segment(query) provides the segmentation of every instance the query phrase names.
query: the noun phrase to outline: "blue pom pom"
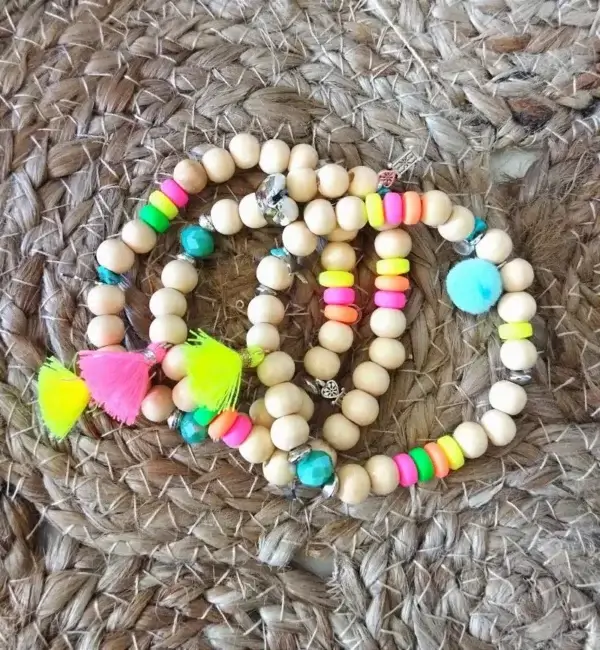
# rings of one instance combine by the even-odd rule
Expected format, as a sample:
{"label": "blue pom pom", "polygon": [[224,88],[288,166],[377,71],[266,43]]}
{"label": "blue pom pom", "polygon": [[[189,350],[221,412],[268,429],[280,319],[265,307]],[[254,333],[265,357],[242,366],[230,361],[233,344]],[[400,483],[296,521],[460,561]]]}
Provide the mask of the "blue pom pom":
{"label": "blue pom pom", "polygon": [[447,291],[453,304],[459,309],[465,312],[476,315],[485,313],[493,307],[499,299],[502,293],[502,282],[499,270],[493,263],[477,258],[473,258],[460,262],[451,269],[446,280]]}

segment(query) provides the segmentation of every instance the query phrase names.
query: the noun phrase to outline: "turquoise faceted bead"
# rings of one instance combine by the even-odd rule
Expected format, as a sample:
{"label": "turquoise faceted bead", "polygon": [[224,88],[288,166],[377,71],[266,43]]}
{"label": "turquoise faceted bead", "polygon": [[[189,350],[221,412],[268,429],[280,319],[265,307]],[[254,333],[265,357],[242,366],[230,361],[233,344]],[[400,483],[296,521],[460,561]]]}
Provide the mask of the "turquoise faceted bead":
{"label": "turquoise faceted bead", "polygon": [[180,235],[181,244],[185,252],[192,257],[197,258],[205,257],[213,253],[214,249],[214,239],[210,232],[199,226],[190,225],[183,228]]}
{"label": "turquoise faceted bead", "polygon": [[195,420],[192,413],[185,413],[182,417],[179,426],[179,431],[182,437],[187,444],[198,444],[204,441],[207,437],[207,428],[198,424]]}
{"label": "turquoise faceted bead", "polygon": [[201,426],[205,427],[218,415],[218,411],[214,411],[207,408],[203,406],[201,406],[192,413],[194,421]]}
{"label": "turquoise faceted bead", "polygon": [[485,221],[479,217],[475,217],[475,222],[473,230],[466,238],[467,241],[471,241],[473,240],[487,231],[487,225]]}
{"label": "turquoise faceted bead", "polygon": [[334,467],[332,459],[326,452],[318,450],[312,450],[297,463],[297,475],[301,483],[309,487],[321,487],[327,483],[332,477],[334,472]]}
{"label": "turquoise faceted bead", "polygon": [[123,280],[123,276],[115,273],[107,268],[99,265],[96,269],[98,277],[101,282],[105,284],[112,285],[119,285]]}

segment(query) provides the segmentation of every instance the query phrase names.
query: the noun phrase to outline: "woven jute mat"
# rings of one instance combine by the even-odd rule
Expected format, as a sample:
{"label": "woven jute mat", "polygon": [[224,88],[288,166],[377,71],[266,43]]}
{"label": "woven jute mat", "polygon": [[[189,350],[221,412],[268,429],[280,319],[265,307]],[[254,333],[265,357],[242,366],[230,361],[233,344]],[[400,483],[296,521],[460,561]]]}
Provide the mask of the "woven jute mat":
{"label": "woven jute mat", "polygon": [[[0,647],[27,650],[186,648],[253,649],[600,649],[599,377],[600,373],[599,139],[598,4],[596,0],[347,1],[5,0],[0,7]],[[390,162],[413,188],[436,186],[513,236],[517,252],[536,267],[536,343],[541,353],[516,439],[448,478],[349,508],[268,490],[260,470],[218,444],[188,448],[173,431],[143,422],[124,429],[96,410],[85,415],[76,431],[60,443],[47,438],[35,405],[36,370],[49,351],[68,363],[86,344],[85,294],[94,280],[94,254],[101,241],[118,230],[187,151],[211,143],[223,144],[239,131],[315,144],[323,160],[380,167]],[[495,314],[478,320],[452,311],[442,281],[456,255],[423,227],[415,227],[406,346],[410,359],[394,377],[377,422],[342,460],[401,450],[435,437],[486,409],[486,389],[500,374]],[[275,231],[247,232],[218,242],[218,254],[204,266],[190,305],[190,322],[241,346],[244,341],[246,304],[253,294],[255,261],[275,242]],[[158,287],[161,268],[177,251],[180,225],[194,221],[217,197],[212,189],[196,199],[154,252],[135,266],[127,314],[129,345],[142,345],[148,326],[147,296]],[[283,347],[299,362],[322,320],[317,284],[310,270],[291,293]],[[359,238],[361,303],[365,317],[371,308],[374,258],[369,234]],[[217,195],[241,197],[261,179],[256,173],[234,177]],[[369,326],[360,325],[356,348],[343,359],[343,377],[365,356]],[[257,395],[258,385],[251,377],[244,389],[245,403]]]}

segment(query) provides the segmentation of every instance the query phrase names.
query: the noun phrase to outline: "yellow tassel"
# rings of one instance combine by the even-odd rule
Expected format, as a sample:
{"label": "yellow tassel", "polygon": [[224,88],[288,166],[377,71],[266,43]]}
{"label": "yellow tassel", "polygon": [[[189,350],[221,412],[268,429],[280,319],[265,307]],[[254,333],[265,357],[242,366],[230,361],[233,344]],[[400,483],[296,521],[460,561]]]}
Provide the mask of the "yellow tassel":
{"label": "yellow tassel", "polygon": [[65,367],[56,358],[49,358],[40,369],[38,375],[38,400],[42,419],[54,438],[63,439],[74,426],[90,401],[90,394],[85,382]]}
{"label": "yellow tassel", "polygon": [[191,332],[188,342],[184,347],[185,360],[192,394],[198,404],[210,410],[219,412],[236,406],[240,391],[242,371],[244,367],[254,367],[260,363],[264,357],[264,352],[259,348],[255,346],[240,352],[231,349],[214,339],[202,331]]}

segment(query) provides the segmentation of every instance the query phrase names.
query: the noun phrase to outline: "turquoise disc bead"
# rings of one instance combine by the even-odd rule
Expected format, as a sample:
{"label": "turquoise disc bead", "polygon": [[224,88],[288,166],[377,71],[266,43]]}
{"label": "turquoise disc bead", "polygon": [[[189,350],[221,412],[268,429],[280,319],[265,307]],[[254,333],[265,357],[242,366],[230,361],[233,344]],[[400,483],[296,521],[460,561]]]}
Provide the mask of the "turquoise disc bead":
{"label": "turquoise disc bead", "polygon": [[214,239],[210,232],[199,226],[190,225],[183,228],[180,235],[180,242],[185,252],[192,257],[197,258],[205,257],[213,253],[214,249]]}
{"label": "turquoise disc bead", "polygon": [[123,280],[123,276],[115,273],[107,268],[99,265],[96,269],[98,277],[101,282],[105,284],[112,285],[119,285]]}
{"label": "turquoise disc bead", "polygon": [[475,217],[475,222],[473,230],[466,238],[467,241],[471,241],[480,235],[481,235],[487,231],[487,225],[485,221],[479,217]]}
{"label": "turquoise disc bead", "polygon": [[203,406],[201,406],[192,413],[194,421],[201,426],[205,427],[218,415],[218,411],[213,411]]}
{"label": "turquoise disc bead", "polygon": [[192,413],[185,413],[182,417],[179,426],[179,431],[184,441],[188,444],[198,444],[204,441],[207,437],[207,428],[198,424],[195,420]]}
{"label": "turquoise disc bead", "polygon": [[301,483],[309,487],[321,487],[327,483],[332,477],[334,472],[334,467],[332,459],[326,452],[318,450],[312,450],[297,463],[297,475]]}

